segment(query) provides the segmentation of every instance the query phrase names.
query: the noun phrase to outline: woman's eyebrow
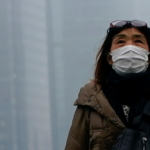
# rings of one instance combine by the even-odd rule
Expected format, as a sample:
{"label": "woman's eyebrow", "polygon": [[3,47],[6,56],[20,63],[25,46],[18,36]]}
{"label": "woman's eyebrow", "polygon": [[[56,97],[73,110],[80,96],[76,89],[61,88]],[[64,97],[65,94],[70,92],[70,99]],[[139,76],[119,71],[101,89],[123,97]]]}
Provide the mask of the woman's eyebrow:
{"label": "woman's eyebrow", "polygon": [[144,35],[140,34],[135,34],[132,36],[138,38],[142,38],[146,39]]}
{"label": "woman's eyebrow", "polygon": [[[125,34],[118,34],[116,35],[115,35],[113,39],[119,38],[123,38],[128,36]],[[141,38],[146,39],[144,35],[140,34],[133,34],[132,37]]]}

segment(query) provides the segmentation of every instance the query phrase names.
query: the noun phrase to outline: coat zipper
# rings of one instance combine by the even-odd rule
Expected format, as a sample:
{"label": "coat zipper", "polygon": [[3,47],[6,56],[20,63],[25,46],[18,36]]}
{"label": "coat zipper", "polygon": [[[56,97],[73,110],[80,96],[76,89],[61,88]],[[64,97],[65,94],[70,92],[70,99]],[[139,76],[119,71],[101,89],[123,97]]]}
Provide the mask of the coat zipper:
{"label": "coat zipper", "polygon": [[146,144],[147,138],[146,137],[142,137],[143,145],[143,150],[146,150]]}

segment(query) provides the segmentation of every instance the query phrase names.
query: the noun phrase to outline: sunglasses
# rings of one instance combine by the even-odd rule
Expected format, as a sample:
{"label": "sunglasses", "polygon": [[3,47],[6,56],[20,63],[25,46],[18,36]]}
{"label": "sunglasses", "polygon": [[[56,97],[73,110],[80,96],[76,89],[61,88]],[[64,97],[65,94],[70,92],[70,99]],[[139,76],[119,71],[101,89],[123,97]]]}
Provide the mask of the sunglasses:
{"label": "sunglasses", "polygon": [[114,28],[118,28],[123,27],[129,24],[130,25],[134,27],[147,27],[147,23],[144,22],[139,20],[128,21],[122,20],[118,20],[114,21],[110,23],[110,27]]}

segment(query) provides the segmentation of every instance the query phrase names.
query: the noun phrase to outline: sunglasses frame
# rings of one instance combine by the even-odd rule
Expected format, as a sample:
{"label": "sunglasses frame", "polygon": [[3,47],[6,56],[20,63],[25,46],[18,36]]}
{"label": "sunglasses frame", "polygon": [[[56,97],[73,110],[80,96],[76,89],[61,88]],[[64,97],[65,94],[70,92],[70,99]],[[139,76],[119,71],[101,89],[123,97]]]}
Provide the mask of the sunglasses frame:
{"label": "sunglasses frame", "polygon": [[[120,28],[126,26],[128,24],[132,25],[134,27],[139,27],[137,28],[143,27],[147,27],[147,23],[143,22],[145,21],[135,20],[130,21],[124,20],[116,20],[110,23],[110,25],[111,28]],[[116,22],[121,22],[119,23],[124,22],[125,22],[125,24],[121,26],[120,24],[120,26],[114,25],[112,24]],[[137,26],[133,23],[138,21],[141,22],[143,24],[145,25]]]}

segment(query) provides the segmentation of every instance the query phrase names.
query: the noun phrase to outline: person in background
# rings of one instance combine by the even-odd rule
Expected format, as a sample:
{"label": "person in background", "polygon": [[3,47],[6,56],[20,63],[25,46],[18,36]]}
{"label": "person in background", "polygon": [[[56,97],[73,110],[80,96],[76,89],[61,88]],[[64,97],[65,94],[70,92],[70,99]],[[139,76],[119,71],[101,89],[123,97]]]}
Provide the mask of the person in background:
{"label": "person in background", "polygon": [[96,57],[96,62],[95,66],[94,79],[81,88],[77,99],[74,104],[77,106],[69,133],[65,148],[65,150],[111,150],[117,138],[126,127],[133,129],[135,128],[133,124],[134,118],[142,113],[143,109],[146,104],[150,99],[150,69],[149,65],[150,59],[149,55],[150,43],[150,30],[145,22],[138,20],[129,21],[123,20],[119,20],[111,22],[109,28],[108,28],[106,37]]}

